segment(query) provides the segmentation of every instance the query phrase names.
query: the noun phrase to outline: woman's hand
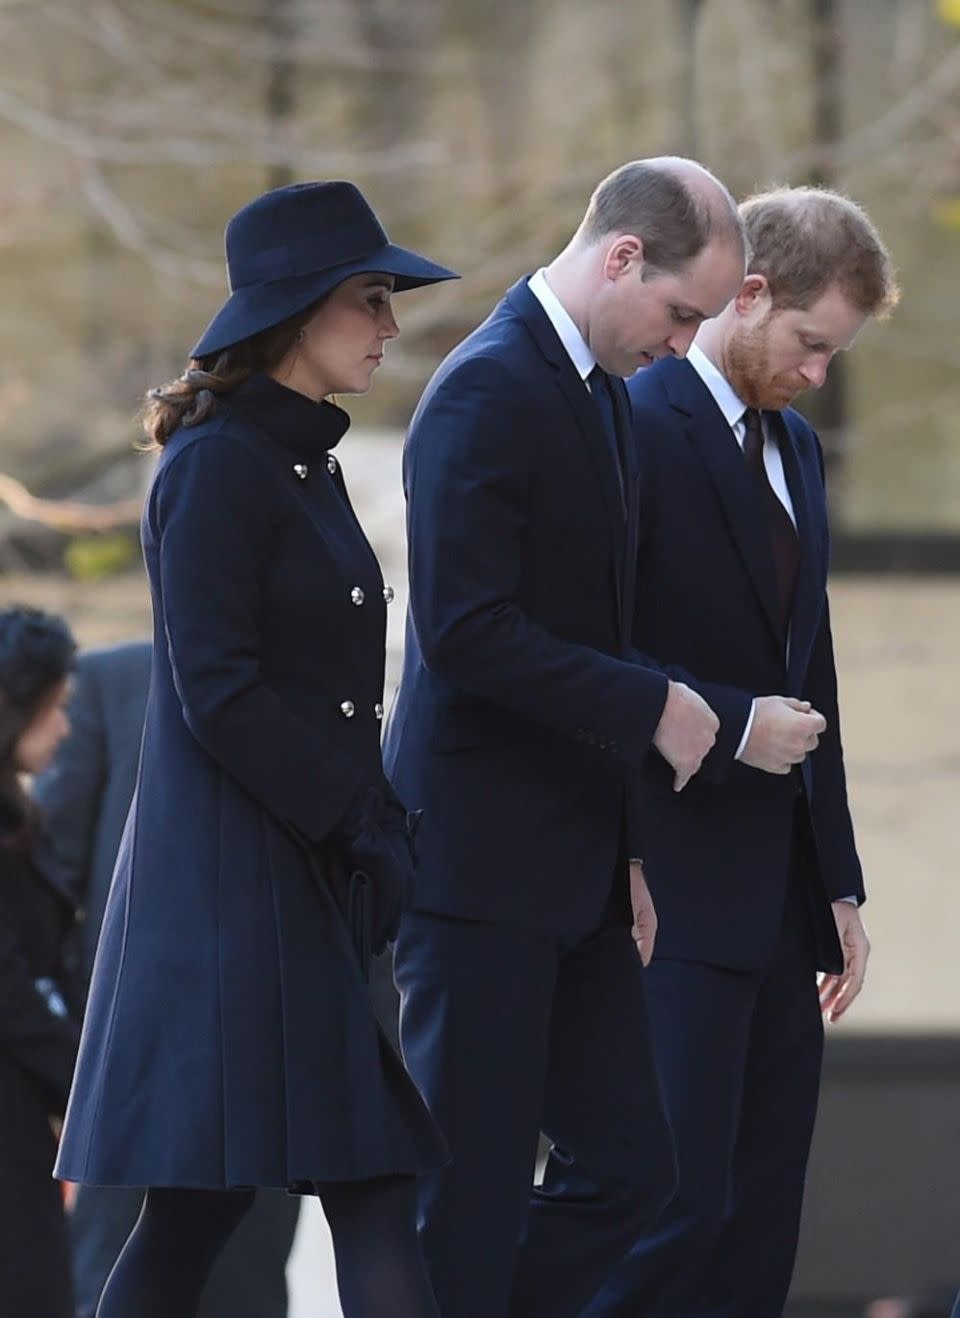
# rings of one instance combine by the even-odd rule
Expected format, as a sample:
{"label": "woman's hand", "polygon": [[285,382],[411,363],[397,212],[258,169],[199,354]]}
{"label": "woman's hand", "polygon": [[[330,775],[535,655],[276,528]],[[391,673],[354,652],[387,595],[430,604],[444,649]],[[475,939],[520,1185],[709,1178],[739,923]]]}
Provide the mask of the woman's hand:
{"label": "woman's hand", "polygon": [[402,915],[413,899],[415,865],[413,838],[420,813],[408,815],[399,800],[391,794],[387,796],[376,788],[369,788],[346,816],[337,831],[342,847],[343,859],[351,871],[360,871],[367,877],[372,889],[371,916],[371,950],[378,954],[396,935]]}

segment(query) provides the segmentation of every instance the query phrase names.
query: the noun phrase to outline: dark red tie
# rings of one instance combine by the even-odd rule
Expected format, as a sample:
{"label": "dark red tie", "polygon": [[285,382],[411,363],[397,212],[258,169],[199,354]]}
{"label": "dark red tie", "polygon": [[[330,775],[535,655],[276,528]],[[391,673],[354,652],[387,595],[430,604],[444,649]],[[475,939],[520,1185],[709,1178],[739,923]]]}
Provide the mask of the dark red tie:
{"label": "dark red tie", "polygon": [[761,413],[749,407],[744,413],[745,435],[743,450],[746,464],[756,480],[771,538],[782,627],[785,639],[789,629],[800,562],[800,549],[798,535],[792,519],[770,483],[763,456],[764,437]]}

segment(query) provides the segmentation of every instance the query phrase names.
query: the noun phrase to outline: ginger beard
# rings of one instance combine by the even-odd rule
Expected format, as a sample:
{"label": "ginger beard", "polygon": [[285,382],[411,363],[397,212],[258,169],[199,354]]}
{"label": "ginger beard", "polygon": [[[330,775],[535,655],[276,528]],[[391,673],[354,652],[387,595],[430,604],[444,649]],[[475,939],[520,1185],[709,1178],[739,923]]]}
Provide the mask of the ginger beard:
{"label": "ginger beard", "polygon": [[795,398],[810,386],[795,369],[776,370],[770,345],[771,321],[777,314],[772,307],[757,325],[736,327],[725,345],[723,367],[727,379],[741,400],[749,407],[761,410],[779,411],[790,405]]}

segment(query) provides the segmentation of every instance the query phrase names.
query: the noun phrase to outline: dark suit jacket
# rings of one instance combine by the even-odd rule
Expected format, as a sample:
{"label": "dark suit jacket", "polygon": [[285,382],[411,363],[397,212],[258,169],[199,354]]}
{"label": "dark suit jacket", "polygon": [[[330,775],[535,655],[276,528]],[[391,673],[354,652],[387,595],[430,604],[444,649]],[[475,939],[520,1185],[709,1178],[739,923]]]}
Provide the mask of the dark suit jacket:
{"label": "dark suit jacket", "polygon": [[[642,817],[642,853],[660,918],[656,954],[742,968],[759,968],[772,953],[780,926],[799,793],[808,806],[812,831],[810,897],[823,967],[837,968],[839,949],[828,900],[864,893],[848,806],[838,716],[836,676],[826,588],[829,540],[822,457],[816,434],[795,410],[784,411],[783,461],[801,543],[801,565],[790,630],[789,663],[778,623],[772,549],[741,450],[714,399],[690,364],[670,359],[638,374],[628,385],[641,468],[642,501],[634,634],[636,648],[679,675],[694,674],[726,695],[713,703],[721,719],[720,735],[701,772],[680,795],[673,792],[667,765],[650,756],[637,778],[636,798]],[[771,776],[734,761],[753,695],[787,694],[810,700],[827,719],[827,731],[799,774]]]}
{"label": "dark suit jacket", "polygon": [[[418,906],[430,911],[554,930],[568,929],[601,914],[622,841],[626,767],[642,762],[663,711],[667,682],[627,658],[636,526],[636,473],[627,471],[627,518],[598,410],[538,301],[521,280],[477,330],[447,358],[428,385],[411,425],[404,456],[411,586],[404,668],[385,743],[385,765],[408,806],[425,808],[418,836]],[[625,422],[626,397],[617,385],[616,406]]]}
{"label": "dark suit jacket", "polygon": [[35,783],[34,796],[44,815],[48,847],[40,857],[41,863],[52,862],[60,879],[86,913],[83,928],[83,958],[87,979],[90,973],[120,841],[134,791],[150,676],[151,645],[144,641],[83,653],[77,661],[70,704],[71,732],[52,765]]}

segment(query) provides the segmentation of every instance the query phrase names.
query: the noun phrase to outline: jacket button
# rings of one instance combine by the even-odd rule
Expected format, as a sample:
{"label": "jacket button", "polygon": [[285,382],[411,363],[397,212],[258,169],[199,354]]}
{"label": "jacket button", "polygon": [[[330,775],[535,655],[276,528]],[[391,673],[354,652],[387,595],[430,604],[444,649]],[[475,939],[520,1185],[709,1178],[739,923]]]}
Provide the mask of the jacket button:
{"label": "jacket button", "polygon": [[365,596],[364,592],[358,585],[352,588],[350,595],[351,601],[355,606],[361,606],[364,602]]}
{"label": "jacket button", "polygon": [[352,719],[355,714],[355,708],[354,703],[350,700],[344,700],[340,706],[340,710],[343,716],[348,719]]}
{"label": "jacket button", "polygon": [[381,703],[377,703],[374,707],[375,716],[378,721],[382,720],[384,716],[384,707]]}
{"label": "jacket button", "polygon": [[308,474],[308,465],[301,463],[295,463],[293,469],[299,479],[305,480]]}
{"label": "jacket button", "polygon": [[383,597],[386,604],[391,604],[395,598],[395,592],[392,586],[386,585],[383,590]]}
{"label": "jacket button", "polygon": [[327,454],[327,466],[328,472],[332,475],[336,473],[338,464],[336,458],[331,454]]}

